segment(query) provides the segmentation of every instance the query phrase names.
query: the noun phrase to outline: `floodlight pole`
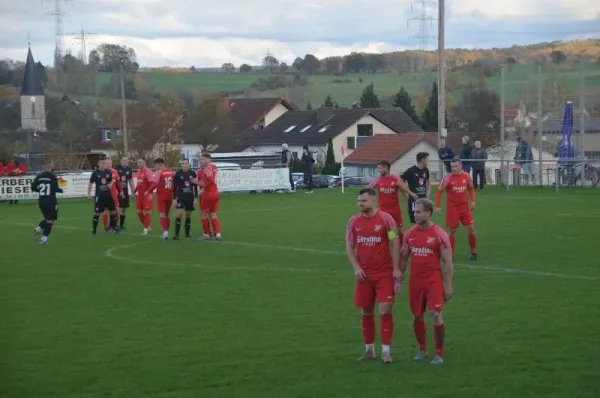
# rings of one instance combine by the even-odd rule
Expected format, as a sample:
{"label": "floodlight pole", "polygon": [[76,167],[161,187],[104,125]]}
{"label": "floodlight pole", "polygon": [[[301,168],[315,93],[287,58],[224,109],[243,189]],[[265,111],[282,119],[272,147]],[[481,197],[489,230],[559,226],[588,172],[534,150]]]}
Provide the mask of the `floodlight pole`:
{"label": "floodlight pole", "polygon": [[[445,56],[445,26],[444,28],[445,20],[445,0],[439,0],[438,13],[438,86],[438,148],[441,142],[442,137],[446,135],[445,116]],[[440,179],[443,174],[443,163],[440,162],[439,167]]]}

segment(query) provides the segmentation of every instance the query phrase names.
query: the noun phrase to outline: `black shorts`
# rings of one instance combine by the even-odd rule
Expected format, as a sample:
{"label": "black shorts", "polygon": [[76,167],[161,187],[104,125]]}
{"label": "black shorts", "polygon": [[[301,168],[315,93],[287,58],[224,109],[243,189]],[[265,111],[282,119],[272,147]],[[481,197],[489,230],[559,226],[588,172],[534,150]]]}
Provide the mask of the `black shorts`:
{"label": "black shorts", "polygon": [[58,212],[58,206],[55,204],[44,204],[40,203],[39,206],[45,220],[49,221],[53,221],[57,220]]}
{"label": "black shorts", "polygon": [[125,197],[121,197],[119,194],[118,200],[119,204],[119,208],[129,208],[130,206],[130,200],[129,195],[125,195]]}
{"label": "black shorts", "polygon": [[96,196],[94,200],[94,209],[95,213],[99,214],[103,212],[105,210],[107,210],[111,212],[115,210],[115,203],[111,195],[108,196],[104,197]]}
{"label": "black shorts", "polygon": [[193,199],[191,200],[187,199],[177,199],[175,208],[178,209],[182,209],[186,211],[186,212],[190,212],[195,210],[195,200]]}

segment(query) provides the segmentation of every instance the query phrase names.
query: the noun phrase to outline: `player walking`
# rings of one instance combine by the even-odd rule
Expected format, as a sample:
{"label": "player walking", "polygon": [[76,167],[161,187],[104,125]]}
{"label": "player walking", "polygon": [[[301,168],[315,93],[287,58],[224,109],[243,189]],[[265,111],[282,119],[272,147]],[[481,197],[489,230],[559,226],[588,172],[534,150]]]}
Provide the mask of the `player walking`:
{"label": "player walking", "polygon": [[441,196],[445,190],[447,193],[447,206],[446,223],[450,237],[450,241],[453,254],[454,252],[456,240],[455,235],[460,222],[464,226],[468,228],[468,240],[471,254],[470,259],[477,260],[476,247],[476,239],[474,223],[472,212],[476,205],[474,187],[469,173],[462,171],[461,159],[455,158],[451,161],[451,173],[445,175],[436,192],[436,212],[441,215]]}
{"label": "player walking", "polygon": [[219,193],[217,183],[217,166],[213,165],[211,156],[208,152],[201,155],[201,168],[198,172],[197,182],[199,186],[199,197],[203,235],[204,239],[208,241],[213,235],[216,240],[222,240],[220,224],[217,213],[219,210]]}
{"label": "player walking", "polygon": [[129,158],[125,156],[121,158],[120,164],[115,167],[119,175],[120,180],[122,185],[123,195],[119,197],[119,204],[120,218],[119,227],[122,231],[124,228],[127,211],[129,207],[130,197],[130,191],[133,192],[133,179],[132,181],[133,174],[132,170],[129,166]]}
{"label": "player walking", "polygon": [[[92,198],[91,193],[92,185],[95,184],[94,210],[92,234],[96,234],[100,215],[106,210],[113,215],[115,214],[115,202],[111,193],[111,187],[114,182],[112,179],[112,174],[110,170],[106,168],[106,160],[102,158],[99,162],[99,167],[95,170],[91,174],[88,186],[88,200]],[[116,225],[116,217],[110,217],[110,223],[109,227],[115,232],[119,232]]]}
{"label": "player walking", "polygon": [[153,172],[147,167],[145,159],[139,158],[137,161],[138,170],[137,177],[137,183],[133,193],[137,195],[136,206],[136,210],[141,223],[143,224],[143,230],[142,235],[147,235],[150,230],[151,220],[151,213],[153,205],[153,198],[152,194],[146,194],[153,181]]}
{"label": "player walking", "polygon": [[[452,285],[453,273],[452,253],[448,235],[443,229],[433,223],[431,219],[434,209],[433,203],[427,199],[418,199],[415,203],[415,215],[416,225],[406,232],[401,252],[400,265],[400,270],[404,275],[410,258],[411,268],[409,286],[409,303],[413,316],[413,328],[416,339],[419,345],[419,350],[414,360],[423,360],[427,358],[426,340],[426,326],[424,320],[425,306],[429,311],[434,327],[435,356],[431,364],[442,364],[445,335],[445,327],[442,315],[444,302],[450,300],[453,295]],[[440,259],[444,262],[443,274],[440,265]]]}
{"label": "player walking", "polygon": [[112,159],[108,158],[104,161],[106,162],[106,168],[110,170],[113,183],[112,182],[111,189],[111,195],[115,204],[115,210],[114,214],[109,215],[108,211],[104,211],[103,216],[103,223],[105,231],[109,232],[109,216],[115,218],[115,225],[118,225],[119,208],[120,204],[119,198],[121,198],[124,196],[123,192],[123,188],[119,174],[117,170],[112,167]]}
{"label": "player walking", "polygon": [[169,239],[170,220],[169,215],[173,200],[174,184],[174,178],[175,174],[171,169],[165,168],[164,160],[161,158],[157,158],[154,162],[157,171],[155,175],[154,180],[148,189],[145,193],[148,197],[152,195],[153,191],[157,190],[157,209],[160,218],[160,222],[163,232],[162,239]]}
{"label": "player walking", "polygon": [[182,163],[182,168],[176,172],[174,177],[175,189],[174,195],[176,202],[176,222],[175,235],[173,239],[178,240],[180,235],[181,221],[184,212],[185,210],[185,237],[190,239],[191,221],[191,214],[194,210],[194,205],[195,199],[198,195],[198,186],[194,182],[197,178],[196,172],[190,169],[189,159],[184,159]]}
{"label": "player walking", "polygon": [[382,161],[378,163],[377,169],[380,175],[373,180],[368,186],[368,188],[377,189],[379,194],[378,197],[378,205],[379,209],[391,215],[395,221],[400,239],[402,238],[402,231],[403,221],[402,214],[399,202],[399,191],[403,192],[407,195],[417,198],[415,194],[408,190],[400,178],[396,175],[390,173],[390,163],[386,161]]}
{"label": "player walking", "polygon": [[407,196],[408,211],[409,217],[412,224],[415,224],[415,219],[414,215],[416,198],[429,198],[431,193],[430,174],[428,168],[428,158],[429,154],[425,152],[421,152],[416,155],[417,164],[407,169],[401,176],[402,180],[406,182],[411,193],[415,193]]}
{"label": "player walking", "polygon": [[390,349],[394,326],[392,314],[395,292],[395,278],[401,279],[399,258],[400,254],[400,242],[398,238],[396,222],[390,214],[378,210],[375,205],[376,192],[371,188],[363,188],[359,193],[358,198],[359,214],[352,217],[347,225],[346,240],[346,250],[356,278],[355,297],[355,305],[361,309],[361,321],[365,350],[359,360],[367,360],[376,358],[374,347],[375,331],[374,308],[377,302],[380,317],[380,329],[382,348],[382,361],[387,364],[392,362]]}
{"label": "player walking", "polygon": [[35,229],[36,236],[42,235],[40,242],[42,244],[46,244],[54,223],[57,220],[58,212],[56,193],[63,193],[63,191],[59,186],[58,179],[53,173],[53,163],[49,163],[46,170],[36,176],[31,185],[31,190],[39,193],[38,204],[43,216],[42,220]]}

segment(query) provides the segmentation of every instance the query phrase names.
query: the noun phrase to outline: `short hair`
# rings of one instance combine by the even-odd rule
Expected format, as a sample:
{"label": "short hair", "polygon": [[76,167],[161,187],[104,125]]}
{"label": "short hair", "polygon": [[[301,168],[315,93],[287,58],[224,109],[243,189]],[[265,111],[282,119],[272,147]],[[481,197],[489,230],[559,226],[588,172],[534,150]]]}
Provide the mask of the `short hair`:
{"label": "short hair", "polygon": [[415,206],[420,205],[422,206],[424,211],[430,213],[430,215],[433,215],[434,209],[434,205],[432,201],[428,199],[424,198],[420,198],[415,201]]}
{"label": "short hair", "polygon": [[376,191],[374,189],[370,188],[363,188],[359,191],[359,195],[367,194],[368,195],[372,197],[376,197],[377,195]]}
{"label": "short hair", "polygon": [[156,158],[158,159],[155,159],[153,163],[156,164],[162,164],[166,163],[164,161],[164,159],[160,158]]}
{"label": "short hair", "polygon": [[202,152],[201,157],[208,159],[212,159],[211,154],[206,152],[204,153],[203,154]]}
{"label": "short hair", "polygon": [[454,157],[451,161],[451,163],[461,163],[461,159],[458,157]]}
{"label": "short hair", "polygon": [[425,152],[418,152],[416,156],[416,161],[419,162],[420,162],[425,159],[429,157],[429,153]]}
{"label": "short hair", "polygon": [[378,161],[378,166],[383,166],[387,168],[388,169],[392,168],[391,167],[391,166],[390,162],[386,161],[380,161],[379,163]]}
{"label": "short hair", "polygon": [[186,162],[190,162],[189,158],[184,158],[183,157],[182,162],[188,161]]}

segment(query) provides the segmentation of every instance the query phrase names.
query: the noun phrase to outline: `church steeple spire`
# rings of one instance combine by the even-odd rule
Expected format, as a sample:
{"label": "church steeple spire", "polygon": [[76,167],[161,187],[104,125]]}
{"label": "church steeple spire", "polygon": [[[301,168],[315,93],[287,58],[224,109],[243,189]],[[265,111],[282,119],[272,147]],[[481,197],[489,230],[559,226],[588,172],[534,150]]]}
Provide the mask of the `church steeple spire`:
{"label": "church steeple spire", "polygon": [[21,95],[34,96],[43,96],[44,94],[43,86],[30,47],[28,50],[27,58],[24,70],[24,74],[23,83],[21,89]]}
{"label": "church steeple spire", "polygon": [[29,47],[24,72],[23,83],[21,87],[21,125],[24,130],[46,131],[46,124],[45,101],[44,91],[40,76],[32,54],[31,48]]}

